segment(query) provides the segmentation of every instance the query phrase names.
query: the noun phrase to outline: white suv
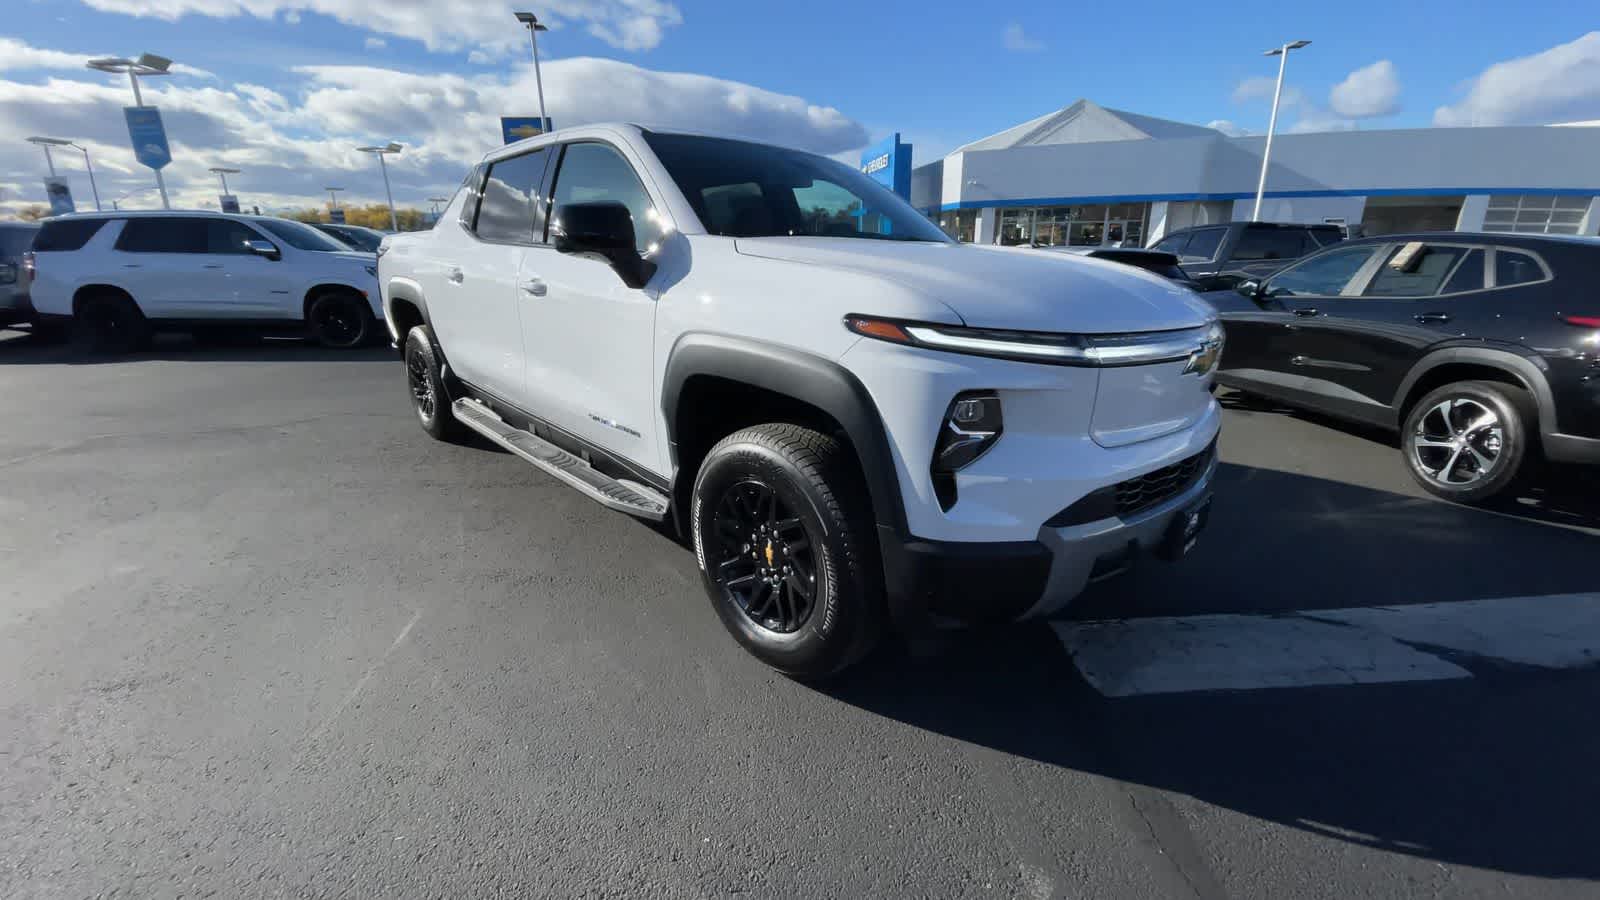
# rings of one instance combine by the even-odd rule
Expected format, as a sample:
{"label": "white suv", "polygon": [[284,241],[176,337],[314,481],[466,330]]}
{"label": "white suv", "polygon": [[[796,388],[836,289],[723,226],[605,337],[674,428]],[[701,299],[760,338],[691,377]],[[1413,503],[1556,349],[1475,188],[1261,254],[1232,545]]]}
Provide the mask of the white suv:
{"label": "white suv", "polygon": [[887,624],[900,629],[1056,613],[1089,582],[1122,571],[1146,554],[1174,558],[1186,552],[1206,520],[1220,414],[1209,390],[1223,339],[1214,314],[1183,287],[1113,262],[955,243],[906,203],[851,167],[812,154],[740,141],[611,125],[570,129],[495,150],[476,168],[432,232],[387,238],[378,257],[390,331],[405,353],[412,403],[424,429],[441,438],[469,427],[606,505],[652,520],[671,519],[692,542],[714,610],[739,642],[770,665],[797,676],[825,676],[861,657]]}
{"label": "white suv", "polygon": [[153,330],[170,329],[200,331],[229,325],[306,334],[331,347],[357,347],[378,335],[382,309],[378,296],[374,255],[355,251],[309,226],[286,219],[189,211],[70,214],[46,220],[34,242],[29,264],[32,270],[31,294],[38,326],[48,332],[74,323],[95,349],[110,352],[133,350],[145,343]]}

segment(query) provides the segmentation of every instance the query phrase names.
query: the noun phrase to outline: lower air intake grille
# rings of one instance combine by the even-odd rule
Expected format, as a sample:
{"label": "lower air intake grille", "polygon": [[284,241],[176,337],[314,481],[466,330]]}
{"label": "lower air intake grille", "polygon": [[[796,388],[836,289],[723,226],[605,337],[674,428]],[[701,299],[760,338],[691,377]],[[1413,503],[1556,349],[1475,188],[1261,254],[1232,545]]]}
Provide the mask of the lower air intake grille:
{"label": "lower air intake grille", "polygon": [[1202,452],[1176,463],[1153,471],[1139,477],[1115,484],[1115,503],[1117,516],[1126,518],[1158,504],[1180,493],[1194,483],[1207,468],[1215,454],[1215,442]]}

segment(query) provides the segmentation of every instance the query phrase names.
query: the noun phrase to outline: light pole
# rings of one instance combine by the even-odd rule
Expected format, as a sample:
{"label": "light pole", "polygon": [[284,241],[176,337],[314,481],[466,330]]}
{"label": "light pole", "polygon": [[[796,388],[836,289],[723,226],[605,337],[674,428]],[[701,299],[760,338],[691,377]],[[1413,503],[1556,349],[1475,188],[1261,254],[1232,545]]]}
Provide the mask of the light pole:
{"label": "light pole", "polygon": [[398,224],[384,157],[389,154],[397,154],[401,152],[402,146],[395,142],[390,141],[387,145],[362,147],[357,148],[359,152],[373,153],[379,159],[382,172],[389,209],[392,231],[399,232]]}
{"label": "light pole", "polygon": [[87,148],[67,139],[34,136],[26,139],[31,143],[38,145],[44,150],[50,175],[54,178],[56,174],[53,164],[53,160],[50,150],[51,146],[63,146],[78,149],[83,154],[97,212],[102,209],[90,158]]}
{"label": "light pole", "polygon": [[[148,76],[168,75],[172,60],[155,54],[145,53],[136,60],[112,57],[91,59],[86,63],[89,68],[114,74],[127,73],[132,87],[136,107],[144,107],[138,77],[142,75]],[[164,209],[171,209],[162,174],[159,168],[154,169],[157,186],[160,192]]]}
{"label": "light pole", "polygon": [[536,79],[536,86],[539,100],[540,122],[541,132],[549,130],[550,123],[546,112],[537,44],[537,33],[548,30],[548,26],[539,22],[534,14],[530,12],[514,12],[516,19],[529,29]]}
{"label": "light pole", "polygon": [[235,168],[212,167],[207,170],[219,176],[221,187],[221,193],[225,195],[229,194],[229,191],[226,179],[226,174],[239,174],[242,170]]}
{"label": "light pole", "polygon": [[1264,52],[1266,56],[1280,56],[1280,65],[1275,89],[1256,196],[1251,221],[1259,221],[1261,208],[1268,171],[1271,150],[1283,84],[1288,52],[1310,45],[1310,40],[1296,40]]}
{"label": "light pole", "polygon": [[69,145],[81,151],[84,157],[86,169],[91,183],[91,188],[97,211],[101,211],[102,209],[95,178],[90,160],[89,152],[86,147],[75,143],[70,143]]}
{"label": "light pole", "polygon": [[330,199],[330,212],[333,210],[338,208],[336,193],[345,190],[343,187],[325,187],[324,189],[329,193]]}
{"label": "light pole", "polygon": [[431,197],[427,199],[433,205],[431,212],[436,219],[440,213],[440,209],[439,204],[448,202],[450,198],[444,197]]}

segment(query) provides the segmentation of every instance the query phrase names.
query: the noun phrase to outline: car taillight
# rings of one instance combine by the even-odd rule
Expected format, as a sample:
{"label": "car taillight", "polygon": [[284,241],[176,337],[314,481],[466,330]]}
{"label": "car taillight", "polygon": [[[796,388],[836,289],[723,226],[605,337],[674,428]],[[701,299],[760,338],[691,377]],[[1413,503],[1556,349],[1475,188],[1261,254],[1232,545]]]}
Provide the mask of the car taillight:
{"label": "car taillight", "polygon": [[30,250],[24,252],[22,259],[23,261],[23,270],[29,281],[31,281],[36,273],[36,257],[34,252]]}
{"label": "car taillight", "polygon": [[1563,315],[1558,316],[1560,319],[1570,325],[1586,328],[1600,328],[1600,316]]}

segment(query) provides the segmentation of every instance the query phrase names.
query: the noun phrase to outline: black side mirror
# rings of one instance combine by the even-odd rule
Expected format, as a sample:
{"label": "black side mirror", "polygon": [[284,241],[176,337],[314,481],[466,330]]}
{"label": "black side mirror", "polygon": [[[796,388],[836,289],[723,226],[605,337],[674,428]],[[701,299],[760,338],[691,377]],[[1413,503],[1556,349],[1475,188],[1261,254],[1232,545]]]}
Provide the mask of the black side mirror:
{"label": "black side mirror", "polygon": [[1246,279],[1237,283],[1234,288],[1236,292],[1245,297],[1252,300],[1259,300],[1264,296],[1263,283],[1252,279]]}
{"label": "black side mirror", "polygon": [[269,241],[256,239],[245,241],[245,247],[250,253],[276,261],[281,259],[281,252],[278,247]]}
{"label": "black side mirror", "polygon": [[604,258],[630,288],[642,288],[656,271],[656,263],[641,257],[636,250],[636,238],[631,214],[626,206],[617,202],[567,204],[558,208],[551,222],[550,229],[555,249],[561,253],[594,255]]}

